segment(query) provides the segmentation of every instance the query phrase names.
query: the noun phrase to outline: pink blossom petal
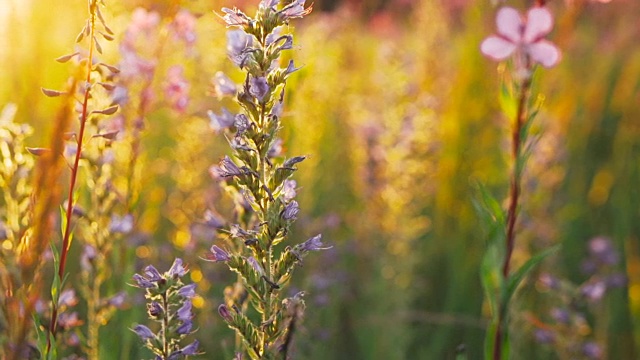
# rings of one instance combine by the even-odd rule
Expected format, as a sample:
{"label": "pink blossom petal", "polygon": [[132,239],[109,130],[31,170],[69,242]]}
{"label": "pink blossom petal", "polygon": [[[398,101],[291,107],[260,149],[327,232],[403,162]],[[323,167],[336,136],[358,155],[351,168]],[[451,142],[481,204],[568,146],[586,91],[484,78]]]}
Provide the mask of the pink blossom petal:
{"label": "pink blossom petal", "polygon": [[549,33],[553,27],[553,18],[551,13],[544,7],[536,7],[529,10],[527,14],[527,22],[523,37],[524,43],[531,43],[543,37]]}
{"label": "pink blossom petal", "polygon": [[541,40],[531,44],[527,47],[527,51],[533,60],[543,65],[544,67],[549,68],[555,66],[559,62],[561,55],[559,49],[552,43],[545,40]]}
{"label": "pink blossom petal", "polygon": [[502,60],[508,57],[514,52],[516,48],[515,44],[507,40],[497,36],[490,36],[482,42],[481,47],[482,53],[496,60]]}
{"label": "pink blossom petal", "polygon": [[517,10],[513,8],[509,7],[504,7],[499,10],[497,14],[496,21],[498,33],[506,37],[516,43],[520,41],[522,37],[522,29],[524,25],[522,18]]}

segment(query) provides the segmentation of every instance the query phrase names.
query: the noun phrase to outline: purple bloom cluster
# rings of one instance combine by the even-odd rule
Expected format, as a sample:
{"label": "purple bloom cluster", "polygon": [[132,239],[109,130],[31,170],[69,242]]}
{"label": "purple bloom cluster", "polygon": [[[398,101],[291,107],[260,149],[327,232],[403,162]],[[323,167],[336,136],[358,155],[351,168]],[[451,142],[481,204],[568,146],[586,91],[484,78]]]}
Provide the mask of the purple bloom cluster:
{"label": "purple bloom cluster", "polygon": [[192,309],[192,300],[195,295],[195,284],[184,284],[181,278],[187,274],[188,270],[180,258],[176,258],[170,269],[164,273],[160,273],[154,266],[150,265],[145,268],[142,274],[134,274],[135,286],[146,290],[147,308],[147,314],[152,321],[160,324],[159,329],[156,333],[145,325],[137,324],[132,329],[140,338],[144,342],[145,346],[155,353],[158,360],[175,360],[199,353],[197,340],[185,346],[180,344],[183,339],[194,332],[192,320],[194,316]]}
{"label": "purple bloom cluster", "polygon": [[586,320],[593,318],[590,314],[591,307],[596,306],[604,299],[610,289],[626,285],[626,276],[615,269],[619,262],[619,254],[610,238],[602,237],[595,237],[589,241],[587,256],[583,262],[582,269],[589,278],[577,285],[547,273],[541,275],[539,279],[540,286],[551,294],[557,296],[561,304],[554,307],[549,311],[550,321],[535,331],[535,338],[539,343],[550,345],[557,349],[559,353],[571,354],[575,358],[596,359],[602,359],[604,354],[602,346],[595,342],[588,335],[597,318],[591,321]]}

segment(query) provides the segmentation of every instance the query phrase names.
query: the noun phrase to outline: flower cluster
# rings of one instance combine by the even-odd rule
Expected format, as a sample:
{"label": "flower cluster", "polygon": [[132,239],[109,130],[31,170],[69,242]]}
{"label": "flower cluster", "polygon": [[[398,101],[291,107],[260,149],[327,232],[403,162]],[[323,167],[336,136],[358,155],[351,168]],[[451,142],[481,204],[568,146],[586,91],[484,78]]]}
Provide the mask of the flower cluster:
{"label": "flower cluster", "polygon": [[583,273],[589,277],[579,285],[574,284],[567,280],[560,279],[548,273],[542,274],[539,280],[540,288],[554,296],[560,304],[551,308],[548,313],[548,319],[535,321],[536,326],[535,337],[538,342],[552,346],[558,353],[569,354],[576,358],[596,359],[602,359],[604,354],[603,346],[591,336],[596,320],[606,321],[597,317],[597,309],[609,290],[625,286],[627,280],[625,275],[616,270],[619,260],[619,254],[615,249],[611,240],[605,237],[596,237],[589,241],[588,254],[583,263]]}
{"label": "flower cluster", "polygon": [[197,339],[185,347],[180,344],[185,337],[194,332],[193,325],[192,299],[195,295],[195,284],[184,285],[181,278],[186,275],[188,271],[181,259],[176,258],[170,269],[162,275],[153,265],[146,266],[143,275],[137,274],[133,276],[135,286],[146,290],[147,308],[147,313],[150,319],[160,324],[160,330],[156,333],[147,326],[140,324],[134,326],[132,330],[137,334],[147,347],[155,354],[157,360],[174,360],[183,359],[189,356],[199,354]]}
{"label": "flower cluster", "polygon": [[[225,304],[219,306],[219,314],[242,339],[244,349],[236,349],[254,359],[286,356],[297,315],[304,307],[301,294],[289,299],[281,299],[280,291],[287,284],[294,269],[308,252],[325,249],[320,234],[294,247],[286,247],[276,258],[275,246],[285,240],[300,211],[298,202],[294,200],[296,183],[290,178],[297,169],[296,165],[305,160],[304,156],[283,158],[281,141],[277,136],[280,127],[285,84],[288,77],[297,70],[292,60],[284,67],[279,67],[279,58],[282,52],[293,48],[293,36],[284,32],[289,19],[302,17],[312,10],[304,7],[304,0],[298,0],[278,9],[279,1],[265,0],[260,3],[256,16],[251,18],[240,10],[223,8],[225,23],[236,28],[227,34],[229,58],[245,73],[245,82],[237,87],[225,74],[217,73],[214,82],[218,96],[234,95],[244,111],[236,116],[224,108],[220,115],[210,112],[211,126],[214,130],[234,129],[235,133],[230,141],[234,157],[225,156],[218,165],[211,167],[211,177],[223,183],[234,196],[239,214],[239,223],[233,224],[225,232],[230,243],[229,247],[213,245],[205,260],[226,263],[231,270],[237,273],[246,295],[238,295],[238,291],[229,291]],[[254,323],[248,314],[245,302],[247,297],[254,310],[261,315],[260,323]]]}

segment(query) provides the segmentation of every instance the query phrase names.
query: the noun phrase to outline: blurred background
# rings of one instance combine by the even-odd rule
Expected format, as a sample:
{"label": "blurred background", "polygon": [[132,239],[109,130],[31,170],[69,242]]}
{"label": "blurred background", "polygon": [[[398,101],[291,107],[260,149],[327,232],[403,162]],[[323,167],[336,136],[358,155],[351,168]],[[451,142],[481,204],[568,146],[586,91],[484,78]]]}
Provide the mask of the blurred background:
{"label": "blurred background", "polygon": [[[483,184],[499,199],[505,199],[508,182],[508,120],[501,112],[499,98],[503,66],[483,57],[478,48],[483,38],[495,31],[496,4],[488,0],[315,0],[313,14],[292,24],[296,47],[287,55],[304,67],[288,80],[283,131],[284,147],[288,155],[309,155],[296,174],[301,211],[292,240],[298,243],[320,232],[333,249],[310,256],[295,275],[291,291],[305,290],[308,309],[295,341],[297,359],[453,359],[462,351],[471,359],[480,359],[488,312],[478,274],[486,237],[473,205],[478,182]],[[538,278],[545,273],[579,287],[593,275],[584,271],[591,238],[608,237],[619,256],[608,271],[626,274],[626,280],[597,300],[583,305],[584,323],[577,329],[581,341],[598,343],[605,359],[635,359],[640,338],[640,4],[637,0],[586,1],[549,1],[557,22],[550,39],[562,49],[563,61],[554,69],[537,71],[534,93],[544,102],[533,130],[539,137],[526,172],[515,262],[520,263],[547,246],[563,244],[562,250],[545,261],[520,288],[512,314],[514,359],[564,359],[562,348],[576,345],[545,341],[538,331],[564,326],[549,312],[568,298],[540,285]],[[210,359],[231,358],[234,338],[215,310],[223,300],[223,290],[235,279],[224,266],[200,260],[214,241],[213,231],[201,226],[207,210],[230,215],[229,200],[209,176],[208,168],[229,151],[226,138],[210,129],[207,109],[219,113],[223,106],[238,112],[230,99],[216,98],[211,79],[220,70],[239,83],[243,76],[226,56],[226,29],[214,10],[236,6],[253,15],[255,1],[107,1],[104,15],[117,40],[103,44],[104,62],[123,64],[122,39],[137,7],[158,13],[162,22],[171,22],[181,8],[196,16],[194,37],[188,46],[166,37],[139,45],[152,47],[164,40],[163,50],[144,48],[158,66],[150,90],[154,95],[145,117],[140,160],[141,190],[136,206],[136,232],[124,240],[130,250],[129,266],[121,269],[126,280],[150,263],[165,271],[176,256],[190,264],[191,280],[198,283],[196,335]],[[0,105],[17,104],[16,122],[31,124],[36,130],[27,145],[35,147],[46,145],[60,101],[42,96],[40,88],[62,88],[73,69],[53,59],[74,51],[74,39],[86,20],[86,0],[0,0]],[[105,294],[125,290],[130,296],[129,305],[100,330],[104,359],[149,358],[132,331],[125,330],[146,318],[141,291],[113,280],[105,285]],[[176,112],[163,95],[170,67],[181,66],[188,86],[188,105]],[[74,243],[69,264],[72,282],[79,266],[80,246]],[[509,1],[509,5],[525,10],[531,2]]]}

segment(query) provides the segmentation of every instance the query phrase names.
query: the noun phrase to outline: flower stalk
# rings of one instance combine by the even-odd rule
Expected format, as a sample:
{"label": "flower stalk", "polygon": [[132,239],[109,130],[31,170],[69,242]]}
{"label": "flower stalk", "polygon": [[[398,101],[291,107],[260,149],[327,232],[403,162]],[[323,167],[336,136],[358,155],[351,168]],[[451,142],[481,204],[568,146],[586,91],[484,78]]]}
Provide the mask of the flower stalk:
{"label": "flower stalk", "polygon": [[[234,116],[224,108],[221,115],[210,112],[212,128],[218,131],[231,127],[236,131],[230,143],[233,150],[233,157],[225,156],[211,171],[213,177],[221,181],[234,196],[236,206],[248,221],[233,225],[224,232],[231,241],[231,251],[214,244],[205,260],[226,263],[230,270],[237,273],[251,306],[259,314],[260,322],[254,323],[242,297],[227,297],[226,303],[219,306],[219,313],[231,329],[236,331],[242,346],[238,350],[252,359],[268,359],[283,358],[290,349],[291,339],[299,313],[304,307],[301,294],[283,300],[280,293],[289,280],[292,272],[308,252],[324,249],[320,234],[301,244],[278,251],[276,246],[284,241],[299,212],[299,206],[295,199],[295,182],[289,179],[297,169],[296,165],[305,160],[304,156],[285,158],[278,145],[285,85],[288,77],[297,70],[292,60],[284,68],[278,66],[282,51],[292,49],[294,37],[283,32],[290,19],[303,17],[311,12],[311,7],[304,7],[304,0],[294,1],[280,8],[278,0],[265,0],[260,3],[256,16],[252,18],[237,9],[222,8],[227,26],[239,28],[228,33],[229,58],[246,74],[244,82],[237,91],[236,100],[244,112]],[[226,93],[234,92],[225,75],[217,74]]]}
{"label": "flower stalk", "polygon": [[508,334],[508,312],[511,299],[519,283],[529,270],[555,250],[555,247],[533,257],[514,272],[511,268],[511,260],[516,244],[516,228],[520,203],[522,175],[531,146],[527,146],[530,126],[537,112],[529,98],[529,94],[536,62],[547,68],[555,66],[560,61],[560,51],[550,42],[544,39],[553,27],[553,18],[550,12],[542,6],[544,2],[537,2],[538,5],[528,11],[526,18],[522,17],[517,10],[506,6],[499,10],[496,17],[497,34],[486,38],[481,45],[481,51],[487,56],[498,61],[512,58],[512,77],[515,83],[516,94],[515,99],[509,98],[509,102],[515,101],[515,110],[511,133],[511,153],[512,167],[510,176],[508,206],[506,210],[506,216],[496,200],[486,193],[483,194],[489,221],[492,228],[503,228],[498,232],[493,234],[483,261],[483,284],[491,305],[493,318],[485,341],[485,357],[497,360],[508,358],[509,339]]}

